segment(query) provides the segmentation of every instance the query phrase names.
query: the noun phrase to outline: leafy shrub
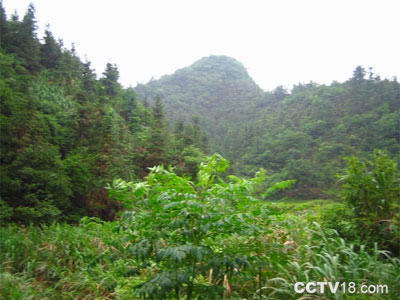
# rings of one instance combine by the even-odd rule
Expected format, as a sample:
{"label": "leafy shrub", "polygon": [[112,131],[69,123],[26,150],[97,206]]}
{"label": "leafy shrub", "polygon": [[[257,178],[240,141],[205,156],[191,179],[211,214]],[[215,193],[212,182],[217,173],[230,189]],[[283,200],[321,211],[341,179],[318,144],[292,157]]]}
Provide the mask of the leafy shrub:
{"label": "leafy shrub", "polygon": [[359,231],[354,221],[355,216],[353,211],[343,202],[337,202],[324,206],[323,208],[319,213],[319,221],[324,228],[334,229],[338,232],[339,236],[343,238],[348,241],[356,242],[359,238]]}
{"label": "leafy shrub", "polygon": [[362,161],[354,156],[347,159],[348,165],[346,172],[340,178],[343,190],[343,198],[353,210],[355,217],[355,222],[363,238],[372,241],[377,241],[384,247],[398,252],[400,243],[399,219],[400,215],[400,205],[399,201],[400,191],[400,174],[396,162],[390,158],[387,154],[381,151],[375,151],[371,161]]}
{"label": "leafy shrub", "polygon": [[[170,169],[166,169],[160,166],[152,168],[145,182],[134,183],[117,180],[110,189],[110,196],[125,204],[130,210],[121,218],[121,224],[131,235],[132,241],[128,247],[135,259],[142,262],[147,272],[147,280],[136,286],[137,294],[144,297],[155,297],[159,299],[185,296],[189,299],[206,293],[209,299],[218,299],[232,294],[232,286],[243,274],[244,269],[252,268],[252,263],[259,268],[260,260],[250,258],[257,252],[261,259],[267,248],[261,241],[262,233],[260,226],[268,224],[267,215],[262,207],[263,203],[251,196],[266,179],[265,171],[259,171],[253,179],[244,179],[229,175],[226,183],[217,175],[226,171],[229,166],[229,162],[216,153],[199,167],[197,184],[177,175]],[[288,187],[293,181],[278,182],[264,191],[266,194]]]}

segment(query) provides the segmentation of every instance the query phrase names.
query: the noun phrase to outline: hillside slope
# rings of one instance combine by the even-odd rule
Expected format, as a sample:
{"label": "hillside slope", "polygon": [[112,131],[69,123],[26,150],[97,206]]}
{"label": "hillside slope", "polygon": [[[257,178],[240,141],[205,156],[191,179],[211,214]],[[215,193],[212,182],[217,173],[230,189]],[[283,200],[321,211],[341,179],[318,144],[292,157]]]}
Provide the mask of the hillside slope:
{"label": "hillside slope", "polygon": [[140,97],[151,100],[157,97],[161,98],[164,102],[167,115],[172,119],[189,121],[194,117],[198,118],[201,125],[208,134],[212,151],[226,152],[224,146],[231,135],[230,130],[235,123],[245,121],[245,112],[262,97],[263,92],[255,83],[249,75],[243,65],[234,59],[226,56],[209,56],[201,59],[188,67],[178,70],[174,74],[164,76],[158,80],[151,81],[145,85],[138,85],[135,89]]}
{"label": "hillside slope", "polygon": [[250,175],[261,167],[274,172],[277,180],[296,179],[297,184],[292,196],[300,197],[323,197],[327,189],[334,187],[336,182],[335,175],[344,165],[343,157],[353,155],[367,156],[375,149],[383,149],[396,156],[400,149],[398,123],[400,116],[400,84],[395,80],[382,79],[371,71],[367,72],[363,67],[357,67],[352,78],[342,83],[335,82],[330,85],[321,85],[313,83],[296,85],[290,92],[280,87],[271,92],[264,92],[252,80],[243,66],[234,59],[223,56],[210,56],[197,61],[192,65],[144,85],[137,86],[136,91],[141,97],[153,98],[158,96],[163,99],[170,118],[175,119],[189,118],[198,115],[202,126],[210,138],[210,150],[218,152],[233,161],[233,172]]}
{"label": "hillside slope", "polygon": [[246,145],[242,152],[237,154],[236,161],[242,171],[251,174],[261,166],[276,173],[277,178],[289,178],[298,180],[294,195],[306,197],[314,196],[321,197],[327,188],[335,187],[337,182],[335,175],[340,172],[344,165],[344,158],[352,155],[367,157],[376,149],[382,149],[390,153],[394,157],[399,159],[400,143],[399,129],[400,111],[400,84],[395,80],[383,80],[371,73],[368,76],[363,68],[359,68],[349,80],[345,82],[328,85],[309,84],[296,86],[291,92],[280,101],[268,100],[274,96],[266,93],[264,102],[267,108],[259,108],[258,116],[249,124],[250,140],[243,134],[237,134],[237,143]]}

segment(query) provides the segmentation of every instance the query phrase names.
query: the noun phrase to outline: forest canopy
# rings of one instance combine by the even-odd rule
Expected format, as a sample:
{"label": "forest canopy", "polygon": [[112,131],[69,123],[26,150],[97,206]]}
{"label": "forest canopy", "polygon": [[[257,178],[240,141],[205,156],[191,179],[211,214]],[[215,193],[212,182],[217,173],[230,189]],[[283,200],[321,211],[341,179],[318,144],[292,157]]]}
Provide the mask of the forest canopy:
{"label": "forest canopy", "polygon": [[15,14],[8,19],[2,6],[0,12],[1,47],[0,52],[1,76],[0,80],[1,114],[1,171],[0,175],[1,193],[1,222],[47,222],[55,220],[72,221],[86,215],[112,219],[119,208],[119,204],[110,200],[104,187],[116,177],[127,179],[141,178],[148,173],[148,168],[160,164],[177,166],[177,172],[193,176],[197,171],[197,165],[203,157],[206,146],[204,134],[195,121],[179,122],[176,131],[164,116],[164,106],[161,99],[155,97],[153,105],[139,99],[132,88],[123,88],[118,81],[119,77],[118,66],[108,63],[99,79],[88,61],[81,61],[74,48],[68,49],[47,28],[43,38],[38,37],[34,6],[30,5],[22,19]]}

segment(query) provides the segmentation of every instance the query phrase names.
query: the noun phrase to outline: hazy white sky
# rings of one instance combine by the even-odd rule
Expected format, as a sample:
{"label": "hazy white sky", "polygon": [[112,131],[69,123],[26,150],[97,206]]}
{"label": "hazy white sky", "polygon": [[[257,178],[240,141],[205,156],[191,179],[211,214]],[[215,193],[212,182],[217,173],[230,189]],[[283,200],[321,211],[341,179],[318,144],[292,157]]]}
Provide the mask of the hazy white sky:
{"label": "hazy white sky", "polygon": [[231,56],[242,62],[256,82],[264,89],[270,90],[279,85],[289,86],[301,82],[329,83],[334,80],[342,81],[348,79],[357,65],[371,66],[383,77],[400,76],[400,0],[394,0],[245,0],[196,0],[125,0],[2,0],[9,17],[15,9],[21,17],[31,1],[35,5],[41,31],[48,22],[55,37],[62,38],[68,48],[73,41],[81,58],[87,56],[100,75],[109,60],[119,66],[122,84],[135,86],[137,82],[145,83],[152,77],[157,78],[191,64],[196,60],[211,54]]}

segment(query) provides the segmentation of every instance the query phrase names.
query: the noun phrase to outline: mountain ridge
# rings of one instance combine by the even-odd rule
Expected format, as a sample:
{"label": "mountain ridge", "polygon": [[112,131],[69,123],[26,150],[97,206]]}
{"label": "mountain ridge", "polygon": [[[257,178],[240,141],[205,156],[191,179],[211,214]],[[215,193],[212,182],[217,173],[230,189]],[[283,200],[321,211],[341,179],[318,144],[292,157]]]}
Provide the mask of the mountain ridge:
{"label": "mountain ridge", "polygon": [[298,180],[292,197],[324,197],[327,187],[335,187],[335,175],[344,165],[343,157],[353,155],[366,155],[376,149],[382,149],[394,154],[399,151],[398,132],[396,133],[396,123],[400,115],[400,86],[397,80],[383,79],[360,66],[354,70],[353,77],[342,83],[336,82],[328,85],[312,83],[295,85],[289,92],[281,86],[272,91],[263,91],[252,79],[243,65],[235,59],[224,56],[211,56],[200,59],[191,65],[161,79],[136,88],[136,92],[143,98],[163,97],[168,117],[177,120],[199,116],[199,123],[209,138],[211,152],[218,152],[233,162],[233,172],[250,176],[262,167],[274,173],[277,180],[290,179]]}
{"label": "mountain ridge", "polygon": [[[256,103],[262,98],[264,92],[253,80],[242,63],[231,57],[223,55],[212,55],[199,59],[189,66],[177,70],[172,74],[162,76],[160,79],[151,81],[146,84],[140,84],[135,87],[135,92],[142,98],[151,100],[160,97],[163,101],[167,115],[170,119],[190,121],[194,117],[198,119],[211,141],[213,151],[222,151],[221,142],[227,134],[231,123],[241,121],[240,116],[243,110]],[[222,116],[225,122],[219,122]]]}

